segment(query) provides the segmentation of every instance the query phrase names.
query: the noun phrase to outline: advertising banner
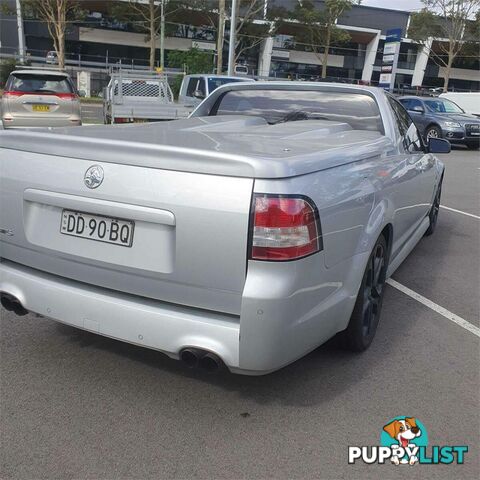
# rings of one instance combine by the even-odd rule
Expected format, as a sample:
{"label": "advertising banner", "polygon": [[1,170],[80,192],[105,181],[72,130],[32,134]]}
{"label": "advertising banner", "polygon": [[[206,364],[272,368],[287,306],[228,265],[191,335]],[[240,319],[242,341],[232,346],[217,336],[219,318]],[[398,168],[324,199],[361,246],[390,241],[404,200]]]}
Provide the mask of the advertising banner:
{"label": "advertising banner", "polygon": [[384,43],[381,71],[379,82],[379,86],[387,90],[393,90],[395,82],[395,78],[397,67],[402,33],[402,29],[400,28],[387,30],[385,44]]}

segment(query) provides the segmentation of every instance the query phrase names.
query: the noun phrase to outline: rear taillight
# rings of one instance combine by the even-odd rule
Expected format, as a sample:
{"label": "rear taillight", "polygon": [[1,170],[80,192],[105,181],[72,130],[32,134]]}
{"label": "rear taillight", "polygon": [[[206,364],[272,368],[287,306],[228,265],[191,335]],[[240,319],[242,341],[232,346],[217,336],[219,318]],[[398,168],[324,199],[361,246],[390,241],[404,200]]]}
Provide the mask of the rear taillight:
{"label": "rear taillight", "polygon": [[76,94],[72,93],[54,93],[56,94],[51,94],[63,99],[68,99],[75,100],[78,98]]}
{"label": "rear taillight", "polygon": [[27,92],[11,91],[4,91],[3,94],[3,96],[7,98],[8,97],[15,97],[24,95]]}
{"label": "rear taillight", "polygon": [[2,94],[6,97],[14,97],[26,95],[56,96],[63,99],[68,99],[75,100],[78,98],[76,94],[72,93],[61,93],[43,92],[35,91],[37,92],[17,91],[6,91]]}
{"label": "rear taillight", "polygon": [[265,194],[255,194],[253,198],[253,207],[250,258],[254,260],[287,261],[301,258],[317,252],[323,249],[320,223],[317,209],[311,199],[301,196],[288,196]]}

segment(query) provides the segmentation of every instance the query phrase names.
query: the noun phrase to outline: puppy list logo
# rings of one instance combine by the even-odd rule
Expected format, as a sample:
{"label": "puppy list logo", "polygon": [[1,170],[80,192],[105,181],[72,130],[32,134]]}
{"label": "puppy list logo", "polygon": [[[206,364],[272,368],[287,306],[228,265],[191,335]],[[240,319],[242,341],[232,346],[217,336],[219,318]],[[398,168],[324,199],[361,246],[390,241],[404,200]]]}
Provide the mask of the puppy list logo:
{"label": "puppy list logo", "polygon": [[463,464],[465,455],[468,451],[468,446],[433,446],[428,450],[428,436],[426,428],[419,420],[414,417],[399,416],[392,419],[383,427],[380,437],[380,446],[349,446],[348,463],[353,464],[358,460],[368,464],[390,462],[396,465],[406,464],[410,465],[421,464]]}

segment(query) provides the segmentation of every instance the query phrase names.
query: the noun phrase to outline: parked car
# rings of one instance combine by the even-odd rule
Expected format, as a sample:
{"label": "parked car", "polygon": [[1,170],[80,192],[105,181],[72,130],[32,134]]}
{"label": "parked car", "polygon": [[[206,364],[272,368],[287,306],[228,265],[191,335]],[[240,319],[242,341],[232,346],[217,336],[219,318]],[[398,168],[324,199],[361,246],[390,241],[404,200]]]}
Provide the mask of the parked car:
{"label": "parked car", "polygon": [[244,82],[220,86],[187,119],[170,122],[23,132],[0,131],[0,194],[5,207],[0,210],[0,290],[3,307],[20,314],[31,311],[85,330],[162,351],[186,364],[213,370],[225,364],[232,372],[255,375],[268,373],[293,362],[337,334],[345,347],[362,352],[372,343],[380,317],[386,281],[423,236],[435,232],[445,165],[432,153],[450,151],[449,142],[433,137],[426,146],[403,106],[383,90],[361,86],[300,82]]}
{"label": "parked car", "polygon": [[234,67],[234,71],[235,75],[241,75],[245,76],[249,74],[248,66],[244,64],[236,64]]}
{"label": "parked car", "polygon": [[444,98],[451,101],[455,103],[467,113],[475,116],[480,118],[480,92],[448,92],[440,94],[440,98]]}
{"label": "parked car", "polygon": [[58,64],[58,56],[56,52],[57,51],[48,51],[46,56],[45,61],[48,64]]}
{"label": "parked car", "polygon": [[473,115],[465,113],[465,111],[452,101],[441,97],[433,98],[429,98],[410,96],[412,97],[400,97],[399,100],[406,109],[412,118],[415,124],[425,139],[432,138],[446,138],[452,143],[465,145],[471,149],[478,149],[480,145],[480,119]]}
{"label": "parked car", "polygon": [[22,68],[12,72],[7,81],[1,101],[1,109],[2,121],[4,128],[23,127],[41,127],[76,126],[81,125],[81,118],[79,98],[73,83],[66,72],[48,69],[28,69]]}
{"label": "parked car", "polygon": [[438,96],[442,91],[443,93],[443,87],[432,87],[434,88],[429,88],[428,91],[429,92],[431,96]]}

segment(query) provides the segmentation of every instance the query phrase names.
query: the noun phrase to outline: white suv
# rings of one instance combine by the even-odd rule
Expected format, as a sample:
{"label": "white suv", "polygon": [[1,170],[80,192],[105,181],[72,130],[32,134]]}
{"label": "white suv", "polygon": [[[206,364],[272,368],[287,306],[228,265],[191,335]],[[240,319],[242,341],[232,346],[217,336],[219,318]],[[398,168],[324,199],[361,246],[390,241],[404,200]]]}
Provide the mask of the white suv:
{"label": "white suv", "polygon": [[4,128],[19,127],[72,126],[81,125],[80,100],[73,83],[67,73],[59,70],[39,69],[19,69],[12,72],[7,81],[1,101],[2,121]]}

